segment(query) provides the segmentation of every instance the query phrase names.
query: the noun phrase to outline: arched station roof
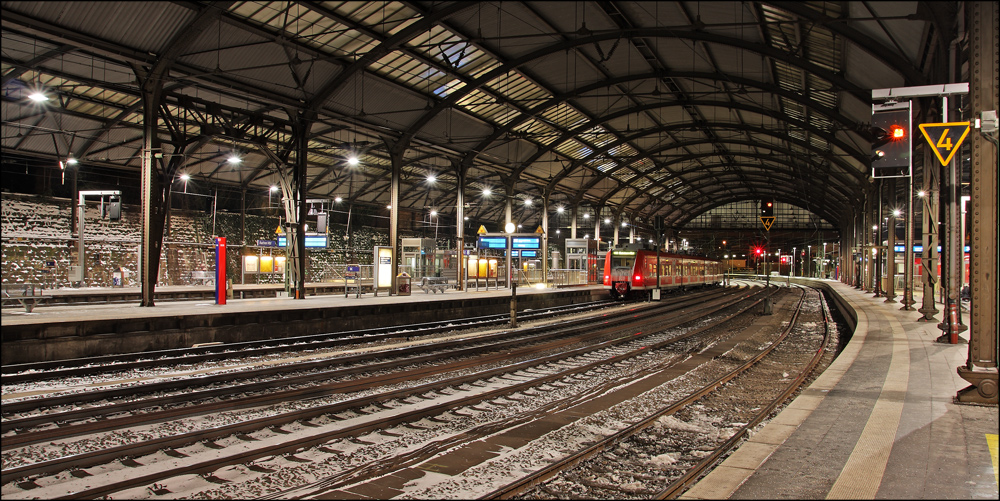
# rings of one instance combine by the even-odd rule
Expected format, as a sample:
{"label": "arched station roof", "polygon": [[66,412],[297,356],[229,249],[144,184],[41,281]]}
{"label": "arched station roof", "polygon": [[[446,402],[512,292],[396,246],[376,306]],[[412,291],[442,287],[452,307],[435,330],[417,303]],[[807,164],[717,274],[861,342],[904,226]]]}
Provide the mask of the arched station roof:
{"label": "arched station roof", "polygon": [[[396,1],[42,2],[2,2],[3,152],[53,159],[76,158],[79,166],[138,172],[144,135],[139,74],[162,78],[164,100],[158,126],[166,154],[182,157],[172,175],[264,193],[275,181],[276,165],[291,155],[296,116],[308,119],[307,196],[383,206],[389,203],[393,155],[402,163],[400,210],[455,213],[459,175],[465,176],[465,215],[484,222],[504,219],[504,196],[588,210],[621,215],[639,224],[661,215],[668,227],[679,227],[705,211],[731,202],[768,198],[801,207],[834,224],[860,204],[869,179],[871,89],[930,84],[933,45],[949,42],[958,2],[402,2]],[[540,205],[515,204],[515,217],[529,217]],[[28,97],[40,89],[50,97],[40,104]],[[238,165],[225,161],[234,150],[243,158]]]}

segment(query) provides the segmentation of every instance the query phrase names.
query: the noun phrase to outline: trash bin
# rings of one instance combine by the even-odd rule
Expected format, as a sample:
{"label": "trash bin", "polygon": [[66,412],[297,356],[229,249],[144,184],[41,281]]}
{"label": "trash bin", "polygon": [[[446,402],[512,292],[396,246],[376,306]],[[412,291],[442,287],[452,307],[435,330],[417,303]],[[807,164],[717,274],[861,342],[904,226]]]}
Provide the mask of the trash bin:
{"label": "trash bin", "polygon": [[411,293],[411,277],[405,272],[398,274],[397,277],[397,295],[402,296],[409,296]]}
{"label": "trash bin", "polygon": [[112,287],[123,287],[123,275],[121,267],[114,269],[112,273]]}

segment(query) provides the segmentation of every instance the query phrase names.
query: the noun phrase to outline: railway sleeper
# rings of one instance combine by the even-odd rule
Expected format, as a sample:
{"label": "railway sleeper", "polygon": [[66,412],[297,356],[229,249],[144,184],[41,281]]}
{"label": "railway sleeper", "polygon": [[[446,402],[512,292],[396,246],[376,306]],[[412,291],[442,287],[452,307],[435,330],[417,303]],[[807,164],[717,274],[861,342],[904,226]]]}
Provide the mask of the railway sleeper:
{"label": "railway sleeper", "polygon": [[[648,497],[657,493],[658,491],[635,486],[631,486],[628,484],[622,485],[610,484],[596,480],[582,479],[578,482],[590,488],[599,489],[614,492]],[[602,496],[596,496],[599,498]]]}
{"label": "railway sleeper", "polygon": [[263,466],[255,463],[248,463],[243,465],[248,469],[254,472],[261,473],[271,473],[277,470],[269,468]]}

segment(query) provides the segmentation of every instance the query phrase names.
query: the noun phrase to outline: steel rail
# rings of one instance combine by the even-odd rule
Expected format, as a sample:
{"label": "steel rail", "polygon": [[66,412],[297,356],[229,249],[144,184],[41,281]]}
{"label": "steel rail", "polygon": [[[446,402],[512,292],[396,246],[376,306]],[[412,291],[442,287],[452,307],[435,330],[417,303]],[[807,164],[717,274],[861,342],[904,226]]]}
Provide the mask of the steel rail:
{"label": "steel rail", "polygon": [[[72,468],[82,468],[106,462],[122,456],[133,457],[154,452],[158,450],[181,447],[197,442],[242,433],[246,433],[295,421],[364,406],[375,402],[421,394],[494,376],[577,356],[588,351],[593,351],[594,347],[584,347],[577,350],[523,362],[514,366],[499,368],[458,378],[325,406],[192,433],[179,437],[170,437],[62,458],[20,467],[4,471],[4,483],[19,478],[60,471]],[[493,398],[504,393],[516,392],[522,384],[483,394],[475,395],[435,407],[430,410],[415,411],[401,415],[407,418],[363,425],[345,430],[339,430],[303,440],[321,443],[337,437],[361,433],[369,429],[379,429],[412,419],[419,419],[454,407]],[[223,463],[243,462],[260,457],[291,452],[309,444],[296,442],[248,452],[252,457],[241,456],[232,460],[220,459]],[[596,362],[539,380],[527,381],[524,385],[536,385],[564,377],[569,373],[584,371],[596,366],[618,362],[628,357],[618,356]],[[100,491],[90,490],[72,495],[86,497],[99,495],[150,481],[147,476],[127,480],[115,487],[102,487]],[[210,471],[222,464],[211,461],[187,468],[183,472]],[[636,339],[630,334],[601,344],[619,343]],[[648,348],[636,351],[631,356],[647,352]],[[620,330],[623,326],[617,325],[606,330]],[[669,341],[674,342],[690,336],[686,335]],[[689,322],[692,318],[688,317],[677,324]],[[731,306],[727,304],[718,307],[715,311]],[[171,475],[182,474],[174,470]],[[745,297],[734,302],[746,301]]]}
{"label": "steel rail", "polygon": [[[111,371],[151,367],[180,363],[193,363],[231,358],[235,354],[255,356],[304,348],[313,349],[324,348],[359,342],[370,342],[431,334],[446,330],[502,324],[509,321],[509,313],[433,322],[320,334],[215,345],[193,348],[181,348],[30,363],[4,365],[0,377],[0,384],[6,385],[62,377],[69,377],[92,374],[95,368]],[[615,304],[615,301],[597,301],[522,313],[521,318],[528,320]]]}
{"label": "steel rail", "polygon": [[[225,383],[240,379],[274,376],[296,371],[308,371],[322,369],[332,363],[361,363],[372,359],[376,356],[369,353],[358,354],[307,362],[302,362],[207,376],[191,377],[185,379],[142,384],[142,385],[69,394],[51,397],[33,398],[0,404],[0,411],[5,415],[25,411],[44,406],[49,407],[120,398],[136,394],[139,387],[144,392],[171,391],[185,388]],[[469,339],[462,338],[455,340],[438,342],[399,349],[393,354],[406,355],[468,344]],[[560,324],[551,324],[518,331],[530,334],[551,329],[553,325],[563,326],[586,322],[586,318],[566,321]],[[480,336],[477,341],[489,341],[495,339],[501,339],[510,334],[500,333],[489,336]],[[614,316],[625,316],[632,314],[631,310],[610,314]],[[370,337],[362,339],[355,339],[351,342],[370,342],[377,339]],[[9,421],[4,421],[0,426],[3,431],[10,429]],[[89,369],[95,372],[101,372],[100,367]],[[188,363],[187,359],[181,358],[179,362]],[[229,353],[230,357],[242,353]],[[313,349],[313,345],[306,348]]]}
{"label": "steel rail", "polygon": [[[367,365],[359,364],[353,367],[312,373],[294,377],[201,391],[54,413],[43,414],[3,421],[3,431],[90,418],[147,408],[163,406],[236,394],[245,386],[255,390],[299,384],[357,374],[396,369],[404,366],[438,362],[445,357],[475,355],[485,351],[503,352],[498,356],[480,356],[465,362],[452,362],[455,371],[464,364],[481,364],[523,353],[559,347],[606,334],[600,331],[596,334],[559,341],[547,340],[559,336],[573,336],[587,320],[593,322],[594,317],[556,324],[560,329],[527,338],[508,340],[496,344],[471,347],[444,354],[436,353]],[[230,410],[271,404],[283,401],[315,398],[354,391],[375,385],[422,377],[438,369],[431,367],[358,380],[328,384],[249,397],[171,409],[106,420],[100,420],[14,435],[5,438],[1,447],[4,451],[20,446],[99,431],[108,431],[113,429],[220,410]],[[536,344],[513,351],[503,351],[507,348],[539,341],[548,343],[541,346]],[[704,301],[704,296],[664,307],[670,308]],[[381,359],[385,351],[367,354],[363,360]],[[448,343],[449,346],[467,346],[468,339]],[[641,315],[632,314],[634,318],[646,318],[656,312],[648,311]],[[505,332],[486,337],[504,339],[510,332]],[[550,325],[529,330],[554,327]]]}
{"label": "steel rail", "polygon": [[804,293],[787,327],[774,342],[755,356],[727,374],[723,375],[682,399],[613,434],[606,437],[578,452],[565,457],[485,495],[480,499],[508,499],[523,493],[527,490],[590,458],[622,440],[634,435],[653,424],[661,417],[673,414],[710,393],[750,368],[776,348],[781,341],[790,333],[803,303]]}
{"label": "steel rail", "polygon": [[822,292],[817,290],[823,307],[824,325],[824,336],[820,346],[808,363],[799,373],[797,377],[788,384],[778,397],[774,398],[769,404],[765,406],[745,425],[721,446],[707,456],[690,470],[659,492],[653,495],[651,499],[673,499],[678,496],[697,480],[725,454],[736,448],[749,431],[766,419],[777,407],[799,389],[819,363],[823,356],[830,339],[830,324],[832,320]]}

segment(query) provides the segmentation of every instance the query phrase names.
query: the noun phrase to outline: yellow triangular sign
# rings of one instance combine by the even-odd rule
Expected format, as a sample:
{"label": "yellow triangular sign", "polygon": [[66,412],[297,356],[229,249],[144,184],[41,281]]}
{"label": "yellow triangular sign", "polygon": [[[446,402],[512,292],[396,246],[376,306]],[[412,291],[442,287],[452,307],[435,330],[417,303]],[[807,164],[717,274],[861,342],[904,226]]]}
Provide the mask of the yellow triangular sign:
{"label": "yellow triangular sign", "polygon": [[536,230],[535,233],[538,234],[544,234],[544,232],[541,226],[539,225]]}
{"label": "yellow triangular sign", "polygon": [[771,216],[773,217],[760,217],[760,219],[764,226],[766,231],[769,231],[773,223],[774,223],[775,217]]}
{"label": "yellow triangular sign", "polygon": [[958,150],[970,130],[970,122],[964,122],[942,123],[936,123],[920,124],[919,127],[923,135],[934,151],[935,154],[943,166],[947,166]]}
{"label": "yellow triangular sign", "polygon": [[280,223],[279,223],[275,231],[276,234],[280,234],[284,233],[282,227]]}
{"label": "yellow triangular sign", "polygon": [[487,232],[487,231],[484,225],[481,225],[477,232],[477,234],[486,234]]}

